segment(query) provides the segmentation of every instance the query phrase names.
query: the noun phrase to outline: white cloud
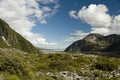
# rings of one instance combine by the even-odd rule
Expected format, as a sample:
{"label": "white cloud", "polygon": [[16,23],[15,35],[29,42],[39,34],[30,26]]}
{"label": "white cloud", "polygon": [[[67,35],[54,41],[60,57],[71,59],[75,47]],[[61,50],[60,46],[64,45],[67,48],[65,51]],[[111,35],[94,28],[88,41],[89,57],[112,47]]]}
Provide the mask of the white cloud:
{"label": "white cloud", "polygon": [[81,31],[82,30],[75,30],[75,32],[71,33],[70,36],[65,39],[66,42],[73,42],[77,40],[83,39],[85,36],[89,34],[89,33]]}
{"label": "white cloud", "polygon": [[58,0],[36,0],[42,3],[43,4],[54,3],[58,3]]}
{"label": "white cloud", "polygon": [[52,10],[50,7],[46,6],[47,7],[43,7],[42,9],[44,12],[48,12]]}
{"label": "white cloud", "polygon": [[110,33],[110,29],[108,28],[92,28],[92,31],[89,33],[97,33],[105,35],[108,35]]}
{"label": "white cloud", "polygon": [[[54,7],[57,7],[55,6],[59,4],[56,2],[55,4],[55,2],[56,0],[0,0],[0,15],[1,13],[0,18],[1,18],[7,22],[12,28],[23,36],[35,45],[40,46],[41,46],[42,43],[42,45],[51,46],[57,45],[57,43],[55,43],[47,42],[45,38],[39,34],[31,32],[32,28],[37,24],[35,24],[35,20],[36,18],[38,22],[39,20],[41,24],[45,24],[47,23],[46,18],[49,18],[44,15],[46,14],[50,16],[52,16],[53,12],[55,11],[54,15],[57,11],[56,10],[60,7],[55,8]],[[48,6],[44,6],[45,11],[41,9],[43,8],[41,7],[44,7],[37,3],[41,1],[44,1],[44,4],[46,1],[46,5],[49,1],[52,5],[52,2],[54,2],[53,5],[54,3],[53,9],[51,10],[49,10],[53,7],[52,6]]]}
{"label": "white cloud", "polygon": [[117,33],[115,34],[120,34],[120,15],[116,16],[114,16],[112,25],[111,26],[111,33],[115,33],[113,34]]}
{"label": "white cloud", "polygon": [[104,5],[103,4],[95,5],[97,4],[93,4],[89,5],[88,9],[85,5],[78,13],[78,17],[82,20],[83,20],[87,23],[91,25],[93,27],[99,28],[104,27],[109,27],[111,24],[111,16],[106,12],[108,12],[108,8]]}
{"label": "white cloud", "polygon": [[77,12],[75,10],[71,10],[69,13],[70,17],[77,19],[78,17],[76,15]]}
{"label": "white cloud", "polygon": [[39,23],[43,24],[47,24],[47,21],[45,20],[43,20]]}
{"label": "white cloud", "polygon": [[[116,15],[112,16],[107,12],[109,11],[107,7],[103,4],[97,4],[99,5],[94,4],[90,4],[88,7],[84,6],[77,12],[79,13],[75,13],[78,11],[72,10],[69,12],[70,17],[77,19],[83,20],[84,21],[91,26],[91,31],[87,32],[90,33],[99,33],[105,35],[116,33],[114,34],[120,34],[120,15]],[[74,37],[69,37],[68,40],[73,40],[77,39],[76,36],[72,36]],[[80,32],[83,32],[79,34],[82,36],[83,35],[84,37],[83,31]]]}
{"label": "white cloud", "polygon": [[50,46],[55,45],[57,45],[57,43],[52,43],[46,42],[46,39],[41,36],[43,35],[31,33],[26,33],[25,37],[29,40],[31,40],[32,43],[39,46],[39,44]]}

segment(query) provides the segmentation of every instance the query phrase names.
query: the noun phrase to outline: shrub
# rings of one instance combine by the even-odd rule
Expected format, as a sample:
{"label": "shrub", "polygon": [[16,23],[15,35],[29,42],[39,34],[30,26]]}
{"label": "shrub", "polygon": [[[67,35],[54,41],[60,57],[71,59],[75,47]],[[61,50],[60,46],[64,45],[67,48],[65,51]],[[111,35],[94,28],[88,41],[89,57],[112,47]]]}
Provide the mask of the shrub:
{"label": "shrub", "polygon": [[67,66],[64,61],[56,60],[58,61],[51,62],[49,66],[52,70],[55,70],[60,71],[65,69],[62,68],[65,68]]}
{"label": "shrub", "polygon": [[93,67],[97,68],[96,69],[108,71],[112,71],[117,69],[118,68],[118,64],[109,62],[105,62],[101,61],[102,62],[96,62]]}
{"label": "shrub", "polygon": [[98,70],[94,71],[93,73],[95,77],[99,77],[101,74],[102,73]]}
{"label": "shrub", "polygon": [[20,80],[18,76],[14,75],[12,75],[8,77],[7,76],[7,80]]}
{"label": "shrub", "polygon": [[2,59],[0,63],[0,71],[7,72],[11,74],[17,74],[19,76],[25,75],[23,74],[26,72],[24,66],[24,62],[23,62],[16,58],[9,58],[11,57],[7,58],[9,57],[6,57],[2,58]]}

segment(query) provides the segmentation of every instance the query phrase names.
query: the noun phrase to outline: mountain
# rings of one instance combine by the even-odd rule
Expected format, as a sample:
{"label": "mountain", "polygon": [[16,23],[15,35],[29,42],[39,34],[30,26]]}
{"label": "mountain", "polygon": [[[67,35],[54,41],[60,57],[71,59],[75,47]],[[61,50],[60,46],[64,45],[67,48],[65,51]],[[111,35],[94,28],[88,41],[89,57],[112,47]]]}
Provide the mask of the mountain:
{"label": "mountain", "polygon": [[12,29],[10,27],[6,22],[1,19],[0,20],[0,48],[14,48],[30,53],[39,53],[39,51],[28,41],[19,34]]}
{"label": "mountain", "polygon": [[94,34],[90,34],[88,35],[84,38],[80,40],[74,42],[69,46],[65,49],[65,52],[120,52],[120,35],[114,34],[113,34],[106,36],[99,34],[98,34],[92,33]]}

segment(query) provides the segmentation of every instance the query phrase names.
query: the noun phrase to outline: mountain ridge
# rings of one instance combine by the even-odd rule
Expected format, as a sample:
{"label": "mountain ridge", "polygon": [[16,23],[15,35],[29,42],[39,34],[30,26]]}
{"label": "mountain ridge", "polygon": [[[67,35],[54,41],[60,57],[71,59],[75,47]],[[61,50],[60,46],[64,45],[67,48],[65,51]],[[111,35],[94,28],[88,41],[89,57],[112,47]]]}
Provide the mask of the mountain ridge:
{"label": "mountain ridge", "polygon": [[80,40],[78,40],[74,42],[63,51],[68,52],[120,52],[120,44],[119,46],[120,42],[120,35],[116,34],[113,34],[105,36],[100,34],[93,33],[86,36],[86,37]]}

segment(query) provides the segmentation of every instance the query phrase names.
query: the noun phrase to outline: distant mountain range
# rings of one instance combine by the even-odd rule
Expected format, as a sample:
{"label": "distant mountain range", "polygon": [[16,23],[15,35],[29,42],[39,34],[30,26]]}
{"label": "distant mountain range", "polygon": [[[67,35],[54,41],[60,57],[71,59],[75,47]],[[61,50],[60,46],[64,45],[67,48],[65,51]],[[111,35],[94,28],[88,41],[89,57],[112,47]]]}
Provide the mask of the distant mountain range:
{"label": "distant mountain range", "polygon": [[45,53],[56,53],[63,52],[63,49],[49,49],[37,47],[38,50],[40,50],[40,52]]}
{"label": "distant mountain range", "polygon": [[84,38],[80,40],[74,42],[69,46],[65,49],[65,52],[120,52],[120,35],[115,34],[107,35],[109,36],[104,36],[100,34],[90,34],[88,35]]}
{"label": "distant mountain range", "polygon": [[30,53],[39,53],[39,50],[35,47],[27,40],[24,38],[19,34],[12,29],[10,27],[6,22],[1,19],[0,20],[0,48],[14,48]]}

